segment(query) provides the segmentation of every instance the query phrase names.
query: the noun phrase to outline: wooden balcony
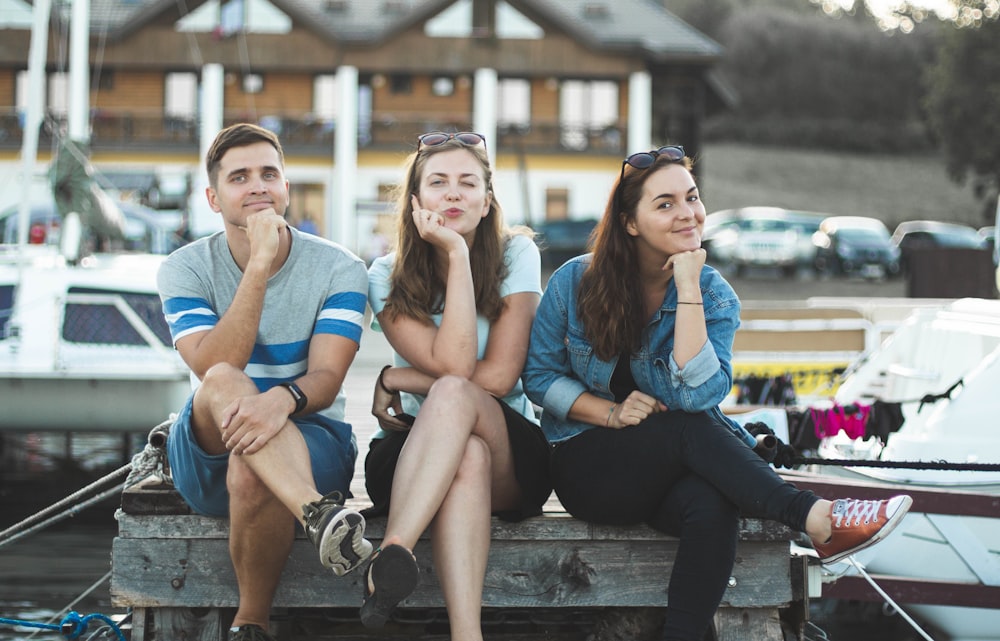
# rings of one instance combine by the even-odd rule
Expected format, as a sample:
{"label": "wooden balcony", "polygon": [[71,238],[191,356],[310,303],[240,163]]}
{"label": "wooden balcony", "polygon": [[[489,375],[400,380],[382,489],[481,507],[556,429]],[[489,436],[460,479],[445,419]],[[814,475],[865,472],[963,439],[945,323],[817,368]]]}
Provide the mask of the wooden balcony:
{"label": "wooden balcony", "polygon": [[[91,148],[96,151],[152,152],[186,154],[197,154],[199,150],[199,125],[196,118],[176,117],[158,113],[140,113],[123,110],[96,110],[91,117]],[[619,156],[624,155],[625,125],[594,128],[540,121],[525,125],[499,125],[496,140],[487,140],[488,148],[494,153],[513,153],[550,154],[574,152]],[[409,151],[414,148],[417,136],[428,131],[470,131],[473,126],[470,118],[441,117],[437,114],[400,114],[382,113],[360,121],[357,132],[359,149],[374,149],[390,151]],[[278,134],[287,153],[291,155],[333,156],[337,122],[307,114],[280,114],[254,115],[229,111],[224,116],[224,126],[240,122],[254,122]],[[0,150],[20,149],[23,137],[23,118],[14,107],[0,107]],[[66,115],[48,114],[41,127],[38,146],[43,149],[50,146],[56,133],[66,131]]]}

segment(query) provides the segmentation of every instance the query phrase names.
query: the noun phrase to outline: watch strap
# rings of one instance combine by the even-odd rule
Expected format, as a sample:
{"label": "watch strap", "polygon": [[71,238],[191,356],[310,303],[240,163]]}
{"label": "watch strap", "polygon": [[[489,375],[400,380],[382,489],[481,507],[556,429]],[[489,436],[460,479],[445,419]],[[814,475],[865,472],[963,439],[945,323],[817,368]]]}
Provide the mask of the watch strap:
{"label": "watch strap", "polygon": [[283,382],[278,384],[289,391],[295,401],[295,407],[292,413],[293,415],[301,412],[306,406],[308,402],[306,395],[303,392],[294,382]]}

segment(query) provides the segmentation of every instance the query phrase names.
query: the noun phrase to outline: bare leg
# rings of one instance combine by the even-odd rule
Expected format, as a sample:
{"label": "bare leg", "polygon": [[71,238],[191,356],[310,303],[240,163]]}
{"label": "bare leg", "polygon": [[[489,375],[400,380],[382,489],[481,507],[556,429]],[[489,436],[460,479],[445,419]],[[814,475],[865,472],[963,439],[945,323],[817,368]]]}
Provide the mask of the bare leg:
{"label": "bare leg", "polygon": [[806,526],[806,533],[814,542],[823,543],[829,540],[832,534],[832,522],[830,516],[831,501],[821,499],[814,504],[807,515]]}
{"label": "bare leg", "polygon": [[271,604],[294,539],[294,518],[240,458],[233,456],[230,464],[228,478],[230,497],[230,531],[229,550],[236,576],[240,598],[233,626],[238,626],[253,622],[268,631]]}
{"label": "bare leg", "polygon": [[[294,520],[302,520],[301,505],[321,497],[313,482],[309,454],[304,440],[293,422],[289,421],[282,430],[255,454],[230,457],[227,485],[230,496],[230,553],[237,579],[241,602],[233,625],[254,623],[267,630],[271,603],[294,539]],[[195,396],[192,421],[198,443],[207,453],[226,453],[219,428],[222,411],[234,398],[259,392],[253,382],[240,371],[227,364],[211,368]]]}
{"label": "bare leg", "polygon": [[386,534],[383,544],[398,543],[411,550],[420,536],[433,521],[432,540],[434,555],[452,627],[452,638],[481,640],[480,616],[482,587],[489,547],[490,514],[495,509],[506,509],[515,506],[520,498],[520,490],[514,477],[512,457],[505,419],[496,400],[476,385],[463,378],[446,376],[435,382],[423,404],[400,455],[395,472]]}
{"label": "bare leg", "polygon": [[471,435],[475,435],[485,443],[491,454],[491,485],[494,502],[492,509],[503,509],[514,505],[520,494],[513,472],[513,465],[503,413],[495,399],[476,385],[463,378],[446,376],[435,382],[423,404],[400,455],[395,472],[385,539],[393,538],[410,550],[438,512],[457,474]]}
{"label": "bare leg", "polygon": [[490,451],[482,440],[474,436],[468,441],[465,455],[452,485],[432,525],[431,536],[435,565],[440,581],[450,623],[451,638],[466,641],[482,641],[481,620],[482,586],[487,564],[490,541]]}

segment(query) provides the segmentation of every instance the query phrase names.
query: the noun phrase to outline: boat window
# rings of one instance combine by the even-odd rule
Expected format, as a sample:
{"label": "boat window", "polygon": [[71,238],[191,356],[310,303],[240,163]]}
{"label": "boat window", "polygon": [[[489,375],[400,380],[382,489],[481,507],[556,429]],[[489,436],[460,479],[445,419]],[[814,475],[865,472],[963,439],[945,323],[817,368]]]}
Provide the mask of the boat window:
{"label": "boat window", "polygon": [[171,340],[168,327],[163,316],[160,299],[157,294],[136,293],[90,288],[74,287],[69,289],[69,294],[95,294],[95,302],[71,302],[66,305],[62,334],[65,340],[78,343],[133,345],[145,345],[146,342],[125,316],[111,303],[104,299],[97,300],[97,296],[118,295],[153,332],[164,346],[171,346]]}
{"label": "boat window", "polygon": [[9,326],[13,311],[14,285],[4,285],[0,287],[0,340],[6,339],[10,334]]}

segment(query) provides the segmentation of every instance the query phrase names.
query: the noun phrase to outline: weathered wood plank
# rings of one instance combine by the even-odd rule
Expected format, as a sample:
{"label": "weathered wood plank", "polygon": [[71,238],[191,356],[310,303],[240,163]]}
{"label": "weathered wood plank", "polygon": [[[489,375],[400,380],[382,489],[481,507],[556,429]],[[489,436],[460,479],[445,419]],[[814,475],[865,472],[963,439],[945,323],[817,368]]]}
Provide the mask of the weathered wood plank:
{"label": "weathered wood plank", "polygon": [[[484,607],[626,607],[663,606],[666,602],[666,587],[676,551],[676,541],[495,541],[491,549],[483,597]],[[237,593],[226,541],[221,539],[114,539],[111,587],[112,603],[117,606],[162,607],[236,607]],[[724,595],[723,605],[739,607],[786,606],[794,600],[787,543],[743,542],[739,547],[731,586]],[[297,540],[274,601],[276,607],[333,607],[360,604],[363,577],[360,571],[339,579],[320,565],[310,542]],[[436,607],[442,603],[438,581],[431,563],[430,543],[421,540],[415,551],[421,566],[421,586],[402,605],[413,608]]]}
{"label": "weathered wood plank", "polygon": [[[491,525],[492,540],[521,540],[525,541],[548,540],[631,540],[664,541],[672,538],[644,525],[626,527],[594,525],[575,519],[564,512],[550,512],[538,517],[533,517],[517,523],[510,523],[494,518]],[[228,537],[228,519],[208,517],[193,514],[165,516],[128,514],[120,510],[116,515],[119,530],[118,536],[122,538],[165,538],[224,539]],[[788,541],[798,537],[795,532],[783,525],[772,521],[745,518],[741,520],[739,537],[745,541]],[[384,535],[385,517],[367,520],[366,533],[367,538],[379,539]],[[300,531],[299,538],[305,538]]]}
{"label": "weathered wood plank", "polygon": [[717,611],[716,618],[717,641],[759,641],[763,639],[783,639],[778,609],[747,609],[725,608]]}

